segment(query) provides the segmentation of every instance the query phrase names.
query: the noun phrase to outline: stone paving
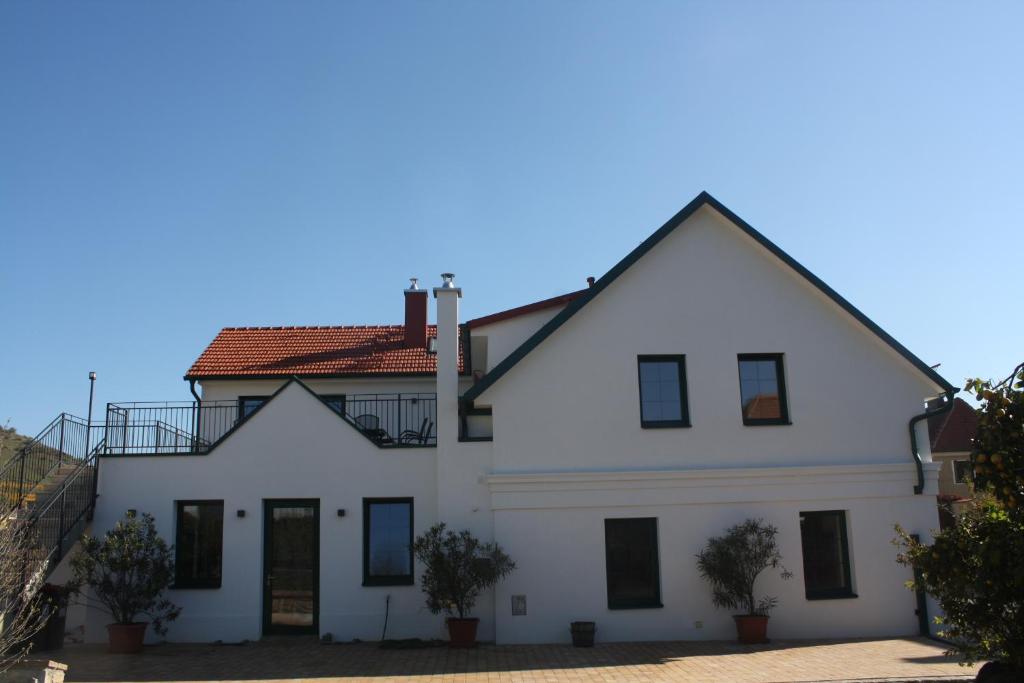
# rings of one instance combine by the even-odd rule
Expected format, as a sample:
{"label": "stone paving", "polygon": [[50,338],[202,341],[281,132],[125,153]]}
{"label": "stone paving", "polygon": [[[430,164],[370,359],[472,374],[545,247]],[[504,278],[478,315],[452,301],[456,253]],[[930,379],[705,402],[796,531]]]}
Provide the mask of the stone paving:
{"label": "stone paving", "polygon": [[107,655],[103,646],[69,645],[54,658],[69,664],[68,681],[192,682],[197,681],[365,680],[379,683],[394,681],[470,681],[474,682],[537,681],[556,683],[567,681],[723,681],[728,683],[799,681],[970,681],[978,667],[964,667],[944,655],[943,645],[924,639],[903,639],[828,641],[780,641],[758,646],[743,646],[729,642],[671,642],[598,644],[594,649],[576,649],[566,645],[509,646],[482,645],[474,650],[451,650],[443,645],[414,649],[383,649],[372,643],[320,644],[312,639],[281,638],[241,645],[162,645],[147,647],[142,655]]}

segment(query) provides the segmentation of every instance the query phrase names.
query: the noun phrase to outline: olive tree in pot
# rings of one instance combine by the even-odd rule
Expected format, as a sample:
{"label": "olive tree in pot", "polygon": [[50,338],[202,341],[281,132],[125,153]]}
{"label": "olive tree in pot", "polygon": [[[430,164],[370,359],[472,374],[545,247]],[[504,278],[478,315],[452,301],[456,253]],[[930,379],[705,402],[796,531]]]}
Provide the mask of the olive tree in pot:
{"label": "olive tree in pot", "polygon": [[[110,652],[126,654],[137,653],[142,650],[147,624],[152,624],[155,633],[166,634],[166,623],[177,618],[181,610],[161,595],[173,583],[174,569],[172,550],[157,533],[152,515],[143,514],[140,518],[130,511],[101,539],[85,535],[82,539],[81,548],[71,559],[72,579],[69,585],[78,590],[85,586],[91,587],[94,596],[86,600],[110,613],[115,621],[107,626]],[[148,617],[149,621],[138,621],[140,616]]]}
{"label": "olive tree in pot", "polygon": [[433,614],[446,613],[451,647],[474,647],[479,619],[469,616],[482,590],[494,585],[514,570],[515,564],[496,543],[483,543],[466,530],[456,533],[442,523],[434,526],[416,539],[413,546],[415,556],[425,567],[421,580],[422,588],[427,597],[427,606]]}
{"label": "olive tree in pot", "polygon": [[759,519],[748,519],[743,523],[730,527],[723,536],[710,538],[704,549],[697,556],[698,572],[711,584],[713,604],[721,608],[744,611],[733,616],[736,625],[739,643],[749,644],[766,642],[768,612],[777,605],[777,598],[767,596],[757,599],[755,595],[755,583],[759,575],[768,568],[781,569],[781,578],[788,579],[792,574],[781,565],[782,558],[776,543],[777,528]]}

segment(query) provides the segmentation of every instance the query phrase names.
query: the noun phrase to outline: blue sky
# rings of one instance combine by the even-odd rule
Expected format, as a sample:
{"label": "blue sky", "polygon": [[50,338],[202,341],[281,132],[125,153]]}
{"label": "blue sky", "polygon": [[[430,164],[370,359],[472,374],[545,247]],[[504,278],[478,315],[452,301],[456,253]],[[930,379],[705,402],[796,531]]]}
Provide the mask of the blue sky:
{"label": "blue sky", "polygon": [[9,0],[0,5],[0,232],[3,248],[0,419],[33,434],[60,411],[85,413],[89,370],[98,371],[97,401],[188,399],[185,369],[223,325],[398,323],[406,277],[416,275],[432,286],[445,269],[457,273],[465,319],[580,288],[588,275],[600,275],[705,188],[813,271],[954,383],[972,375],[1002,377],[1023,359],[1019,292],[1024,145],[1024,3],[761,3],[616,2],[468,3],[48,2]]}

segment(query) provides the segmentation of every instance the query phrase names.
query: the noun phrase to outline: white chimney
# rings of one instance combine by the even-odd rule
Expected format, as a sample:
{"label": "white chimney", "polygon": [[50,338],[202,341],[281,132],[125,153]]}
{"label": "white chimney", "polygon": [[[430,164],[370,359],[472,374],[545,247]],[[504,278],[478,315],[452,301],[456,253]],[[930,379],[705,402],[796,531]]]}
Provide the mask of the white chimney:
{"label": "white chimney", "polygon": [[438,446],[453,444],[458,441],[459,429],[458,401],[459,397],[458,377],[459,333],[459,301],[463,291],[454,284],[454,273],[443,273],[441,286],[433,288],[433,294],[437,301],[436,306],[437,340],[436,344],[437,360],[436,388],[437,394],[437,438]]}

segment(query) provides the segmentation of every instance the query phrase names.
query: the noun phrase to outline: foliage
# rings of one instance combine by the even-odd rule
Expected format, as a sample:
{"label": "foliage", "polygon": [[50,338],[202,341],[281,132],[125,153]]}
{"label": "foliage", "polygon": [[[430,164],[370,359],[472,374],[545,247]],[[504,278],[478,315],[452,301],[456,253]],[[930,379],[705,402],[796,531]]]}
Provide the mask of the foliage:
{"label": "foliage", "polygon": [[166,634],[165,622],[174,621],[181,610],[161,595],[173,583],[174,569],[172,550],[157,533],[152,515],[144,514],[140,518],[130,511],[101,540],[95,537],[83,536],[81,548],[71,559],[73,577],[69,585],[76,591],[87,585],[93,589],[96,601],[111,614],[117,624],[134,624],[139,615],[149,616],[155,632]]}
{"label": "foliage", "polygon": [[746,615],[766,615],[777,605],[777,598],[767,596],[757,600],[755,596],[755,581],[766,568],[781,569],[781,577],[786,580],[793,575],[781,564],[782,558],[776,543],[777,528],[760,520],[749,519],[728,529],[724,536],[711,538],[704,549],[697,555],[697,564],[701,576],[711,583],[714,606],[727,609],[742,609]]}
{"label": "foliage", "polygon": [[1004,381],[994,385],[991,381],[969,379],[965,390],[973,392],[982,404],[978,412],[978,427],[971,458],[973,465],[973,480],[977,490],[987,490],[999,501],[1019,514],[1024,506],[1024,364],[1020,364]]}
{"label": "foliage", "polygon": [[938,635],[954,642],[953,650],[963,654],[967,662],[989,659],[1008,662],[1024,671],[1024,520],[1021,515],[1010,515],[1009,510],[991,498],[981,498],[957,519],[957,523],[938,534],[931,545],[914,541],[905,531],[898,527],[899,561],[915,570],[916,580],[908,585],[930,593],[939,603],[945,616],[935,618],[943,626]]}
{"label": "foliage", "polygon": [[30,638],[45,625],[48,614],[33,597],[42,584],[46,563],[35,558],[36,536],[25,521],[12,515],[0,520],[0,612],[3,616],[0,632],[0,674],[26,657],[30,647]]}
{"label": "foliage", "polygon": [[26,445],[31,441],[31,437],[20,434],[13,428],[9,427],[9,422],[0,428],[0,467],[5,464]]}
{"label": "foliage", "polygon": [[463,618],[471,612],[481,591],[495,584],[515,569],[515,562],[495,543],[482,543],[467,530],[456,533],[442,523],[434,526],[416,539],[413,546],[415,557],[426,566],[421,581],[423,591],[427,596],[427,606],[434,615],[443,612]]}
{"label": "foliage", "polygon": [[967,662],[988,659],[1005,663],[1024,672],[1024,364],[1020,364],[1003,382],[968,379],[965,388],[979,399],[978,426],[972,447],[973,482],[977,496],[973,506],[958,518],[955,525],[940,532],[931,544],[917,543],[898,526],[896,543],[901,547],[899,562],[914,568],[915,580],[909,584],[912,588],[924,590],[936,598],[945,616],[935,618],[943,627],[939,634],[954,642],[952,651],[961,653]]}

